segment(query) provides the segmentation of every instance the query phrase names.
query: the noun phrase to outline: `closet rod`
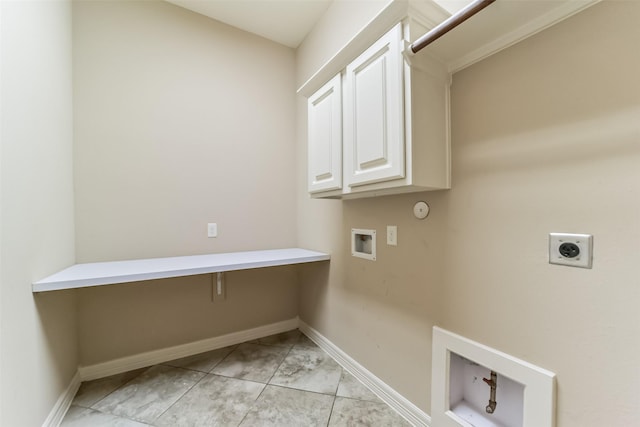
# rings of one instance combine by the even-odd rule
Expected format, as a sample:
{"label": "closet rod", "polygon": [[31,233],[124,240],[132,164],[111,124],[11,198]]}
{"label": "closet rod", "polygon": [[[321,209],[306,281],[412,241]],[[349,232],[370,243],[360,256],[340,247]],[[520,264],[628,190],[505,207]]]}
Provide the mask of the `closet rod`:
{"label": "closet rod", "polygon": [[409,47],[411,52],[415,54],[428,45],[456,27],[488,6],[497,0],[474,0],[473,2],[450,17],[416,40]]}

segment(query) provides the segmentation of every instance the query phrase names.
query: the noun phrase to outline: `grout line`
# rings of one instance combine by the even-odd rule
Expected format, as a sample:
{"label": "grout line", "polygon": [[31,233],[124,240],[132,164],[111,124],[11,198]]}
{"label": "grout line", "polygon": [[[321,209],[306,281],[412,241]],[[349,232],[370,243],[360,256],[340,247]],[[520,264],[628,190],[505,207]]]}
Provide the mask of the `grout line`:
{"label": "grout line", "polygon": [[244,421],[251,411],[254,409],[255,405],[266,390],[267,384],[263,384],[263,387],[261,391],[258,395],[249,409],[245,414],[240,421],[237,426],[240,426]]}
{"label": "grout line", "polygon": [[[174,406],[190,391],[205,378],[208,374],[201,371],[192,370],[184,368],[169,366],[171,368],[180,369],[185,371],[194,372],[198,372],[204,375],[198,379],[194,384],[183,393],[160,414],[155,418],[153,419],[152,426],[157,421],[168,411]],[[153,366],[167,366],[159,364]]]}
{"label": "grout line", "polygon": [[[114,393],[127,385],[144,374],[152,366],[144,368],[139,368],[142,369],[140,373],[129,380],[116,387],[116,388],[92,404],[89,409],[95,410],[102,413],[106,413],[112,415],[116,415],[109,412],[105,412],[93,407]],[[113,375],[120,375],[124,376],[127,372],[122,373]],[[98,381],[101,379],[93,380],[94,381]],[[130,372],[132,371],[127,371]],[[110,377],[105,377],[108,378]]]}
{"label": "grout line", "polygon": [[269,385],[267,383],[253,379],[241,378],[226,375],[215,373],[208,373],[205,375],[210,375],[228,379],[232,379],[234,380],[250,382],[258,384],[267,385]]}
{"label": "grout line", "polygon": [[336,400],[338,396],[336,394],[333,398],[333,400],[329,416],[329,418],[327,421],[327,427],[329,426],[331,422],[331,418],[332,418],[335,405]]}
{"label": "grout line", "polygon": [[[248,343],[248,341],[243,343],[230,346],[231,350],[222,358],[207,372],[199,370],[169,365],[165,362],[141,369],[140,373],[117,387],[112,391],[88,407],[77,405],[76,406],[90,410],[134,421],[139,422],[133,418],[126,417],[92,408],[96,405],[111,395],[139,378],[150,369],[157,366],[161,366],[191,372],[197,372],[203,375],[194,384],[185,391],[166,409],[153,420],[149,425],[153,425],[201,382],[210,375],[242,381],[250,382],[263,385],[262,389],[247,411],[237,425],[240,426],[247,418],[250,413],[256,409],[256,404],[265,393],[267,386],[271,386],[304,393],[311,393],[323,396],[332,396],[332,402],[326,426],[330,425],[334,413],[335,405],[338,397],[342,397],[349,400],[366,402],[379,403],[390,406],[383,401],[377,402],[351,397],[338,396],[337,392],[342,381],[344,372],[350,372],[340,365],[341,375],[333,393],[326,393],[298,388],[286,385],[271,384],[272,380],[282,367],[295,348],[304,352],[311,350],[320,349],[332,360],[338,362],[327,351],[318,346],[309,349],[304,346],[299,346],[304,336],[308,338],[301,330],[297,329],[299,336],[297,341],[291,345],[279,364],[266,383],[250,379],[240,378],[213,373],[211,372],[224,361],[228,359],[241,344]],[[257,346],[286,348],[285,346],[264,344],[256,342]],[[368,387],[358,380],[364,387],[368,389]]]}
{"label": "grout line", "polygon": [[[428,427],[432,424],[430,416],[423,412],[409,401],[386,384],[376,377],[325,337],[315,330],[300,320],[300,324],[306,331],[300,331],[325,352],[348,372],[380,399],[381,402],[391,409],[407,422],[411,425]],[[361,379],[361,377],[371,382],[372,388]]]}
{"label": "grout line", "polygon": [[267,385],[280,388],[297,391],[307,393],[311,393],[319,395],[326,396],[336,397],[336,395],[335,394],[325,393],[320,392],[311,390],[306,390],[298,388],[288,386],[284,385],[272,384],[267,384]]}
{"label": "grout line", "polygon": [[[239,427],[248,415],[255,407],[255,405],[266,390],[267,386],[271,385],[270,382],[278,371],[290,353],[293,348],[295,344],[289,348],[289,350],[273,373],[267,382],[264,386],[261,392],[258,396],[254,401],[251,407],[244,416],[238,425]],[[256,340],[258,345],[261,345],[258,338],[258,340]],[[301,336],[303,334],[299,331],[298,331]],[[275,346],[270,346],[273,347]]]}
{"label": "grout line", "polygon": [[[157,366],[159,365],[196,372],[205,374],[190,388],[184,393],[172,404],[164,411],[154,419],[154,423],[158,420],[168,411],[174,406],[188,393],[193,389],[202,381],[210,375],[224,377],[224,376],[213,374],[210,372],[232,353],[239,345],[227,346],[232,347],[230,351],[222,358],[208,371],[201,371],[196,369],[192,369],[184,367],[180,367],[167,364],[168,362],[163,363],[153,366]],[[211,352],[211,351],[201,353],[187,357],[192,357]],[[211,350],[216,351],[218,350]]]}
{"label": "grout line", "polygon": [[[263,388],[258,396],[257,396],[252,405],[240,421],[238,425],[239,426],[242,424],[250,412],[254,409],[255,405],[258,401],[265,391],[271,380],[275,375],[288,355],[289,355],[293,347],[292,345],[289,350],[282,360],[278,366],[274,371],[274,372],[267,382],[265,383]],[[259,339],[254,341],[259,345],[269,345],[265,344],[260,344]],[[274,345],[270,347],[275,347]],[[284,346],[279,346],[282,347]]]}
{"label": "grout line", "polygon": [[[222,347],[224,348],[233,347],[227,354],[211,367],[212,368],[208,371],[207,372],[208,374],[212,374],[212,371],[225,360],[238,348],[240,344],[239,344],[231,346],[226,347]],[[218,350],[213,350],[216,351]]]}
{"label": "grout line", "polygon": [[270,384],[271,381],[275,375],[280,369],[282,366],[284,362],[291,352],[295,344],[292,344],[287,353],[281,361],[276,369],[271,376],[267,382],[267,384]]}
{"label": "grout line", "polygon": [[330,359],[334,361],[340,368],[340,376],[336,385],[334,393],[333,392],[334,396],[337,396],[338,394],[339,387],[342,382],[342,381],[344,374],[345,369],[339,364],[335,360],[334,358],[329,355],[328,355]]}

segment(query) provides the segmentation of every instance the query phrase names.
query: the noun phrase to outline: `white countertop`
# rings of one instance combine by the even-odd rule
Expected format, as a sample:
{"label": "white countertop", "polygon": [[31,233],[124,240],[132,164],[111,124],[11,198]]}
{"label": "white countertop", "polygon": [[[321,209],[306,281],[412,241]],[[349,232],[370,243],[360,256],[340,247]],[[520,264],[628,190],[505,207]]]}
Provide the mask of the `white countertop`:
{"label": "white countertop", "polygon": [[160,258],[78,264],[72,266],[34,283],[32,288],[33,292],[41,292],[121,283],[175,277],[266,267],[331,260],[329,254],[298,248],[252,251]]}

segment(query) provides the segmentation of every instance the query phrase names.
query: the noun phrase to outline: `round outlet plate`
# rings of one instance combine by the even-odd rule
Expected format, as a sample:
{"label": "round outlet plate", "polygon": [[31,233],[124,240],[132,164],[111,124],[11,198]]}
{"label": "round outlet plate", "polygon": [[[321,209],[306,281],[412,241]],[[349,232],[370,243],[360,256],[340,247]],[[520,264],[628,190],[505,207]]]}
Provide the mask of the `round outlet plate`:
{"label": "round outlet plate", "polygon": [[427,203],[423,201],[418,201],[414,206],[413,210],[415,217],[419,219],[423,219],[427,217],[429,213],[430,209]]}

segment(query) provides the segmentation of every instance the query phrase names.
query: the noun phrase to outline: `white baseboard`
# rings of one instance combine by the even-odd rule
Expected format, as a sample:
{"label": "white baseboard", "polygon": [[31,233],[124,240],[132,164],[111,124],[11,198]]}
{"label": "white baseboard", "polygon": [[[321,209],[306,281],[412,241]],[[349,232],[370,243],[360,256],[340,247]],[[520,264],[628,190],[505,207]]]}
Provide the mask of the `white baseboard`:
{"label": "white baseboard", "polygon": [[145,367],[192,355],[233,345],[298,328],[298,317],[292,319],[212,338],[138,354],[117,359],[93,365],[79,367],[80,380],[84,381],[96,379]]}
{"label": "white baseboard", "polygon": [[61,394],[48,416],[42,425],[42,427],[58,427],[62,421],[72,402],[81,384],[81,380],[79,372],[76,372],[65,391]]}
{"label": "white baseboard", "polygon": [[382,400],[394,409],[402,416],[413,425],[423,427],[429,427],[431,424],[431,417],[416,406],[365,368],[334,344],[300,319],[298,328],[302,332],[337,361],[341,365],[364,384]]}

